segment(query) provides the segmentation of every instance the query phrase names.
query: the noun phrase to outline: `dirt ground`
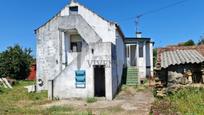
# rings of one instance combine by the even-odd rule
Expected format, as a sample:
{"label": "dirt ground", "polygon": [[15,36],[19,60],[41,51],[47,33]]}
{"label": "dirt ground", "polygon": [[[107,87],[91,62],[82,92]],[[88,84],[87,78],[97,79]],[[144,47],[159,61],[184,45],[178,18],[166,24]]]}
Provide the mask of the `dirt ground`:
{"label": "dirt ground", "polygon": [[78,111],[88,110],[92,111],[92,114],[99,115],[103,114],[112,115],[149,115],[150,110],[151,106],[151,103],[153,103],[154,99],[151,88],[147,88],[142,86],[138,87],[124,86],[120,92],[115,98],[114,100],[110,101],[108,101],[103,98],[97,98],[96,97],[97,101],[92,103],[87,103],[87,101],[82,99],[75,99],[63,100],[55,101],[51,103],[43,105],[41,105],[45,108],[49,108],[53,106],[67,106],[75,108]]}

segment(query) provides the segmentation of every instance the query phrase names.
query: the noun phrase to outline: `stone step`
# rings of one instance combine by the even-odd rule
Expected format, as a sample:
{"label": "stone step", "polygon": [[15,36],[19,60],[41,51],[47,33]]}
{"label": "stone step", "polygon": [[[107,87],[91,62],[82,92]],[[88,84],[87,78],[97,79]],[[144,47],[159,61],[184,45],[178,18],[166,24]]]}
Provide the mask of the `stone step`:
{"label": "stone step", "polygon": [[126,79],[126,85],[137,85],[138,83],[138,74],[139,72],[137,68],[135,67],[129,67],[127,68]]}
{"label": "stone step", "polygon": [[139,71],[133,70],[127,70],[127,72],[137,72]]}
{"label": "stone step", "polygon": [[126,83],[128,84],[133,83],[139,83],[136,81],[127,81]]}
{"label": "stone step", "polygon": [[127,76],[127,80],[129,78],[138,78],[138,76],[134,75],[130,76]]}
{"label": "stone step", "polygon": [[127,75],[139,75],[136,73],[127,73]]}
{"label": "stone step", "polygon": [[136,74],[140,72],[136,72],[130,71],[132,72],[126,72],[129,73],[136,73]]}
{"label": "stone step", "polygon": [[133,81],[134,82],[138,80],[139,79],[128,79],[125,81]]}

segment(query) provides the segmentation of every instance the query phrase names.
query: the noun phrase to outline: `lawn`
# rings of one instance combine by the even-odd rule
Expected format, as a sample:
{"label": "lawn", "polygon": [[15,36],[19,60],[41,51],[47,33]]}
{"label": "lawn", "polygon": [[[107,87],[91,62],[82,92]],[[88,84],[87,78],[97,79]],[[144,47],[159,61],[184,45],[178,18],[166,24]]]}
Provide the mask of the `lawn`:
{"label": "lawn", "polygon": [[157,99],[154,103],[152,107],[152,110],[155,115],[160,114],[173,114],[190,115],[203,115],[204,113],[204,88],[196,88],[191,87],[187,88],[184,88],[173,94],[171,94],[166,97],[162,99]]}
{"label": "lawn", "polygon": [[34,84],[34,82],[30,81],[18,81],[18,83],[12,88],[14,89],[4,89],[0,88],[0,115],[26,115],[46,115],[51,114],[55,115],[62,114],[71,114],[76,115],[74,114],[87,115],[91,113],[92,112],[86,111],[82,111],[82,112],[74,110],[74,108],[67,106],[55,106],[48,108],[44,108],[40,106],[46,104],[53,102],[47,99],[47,93],[48,92],[44,91],[40,93],[27,93],[27,90],[23,87],[25,86]]}

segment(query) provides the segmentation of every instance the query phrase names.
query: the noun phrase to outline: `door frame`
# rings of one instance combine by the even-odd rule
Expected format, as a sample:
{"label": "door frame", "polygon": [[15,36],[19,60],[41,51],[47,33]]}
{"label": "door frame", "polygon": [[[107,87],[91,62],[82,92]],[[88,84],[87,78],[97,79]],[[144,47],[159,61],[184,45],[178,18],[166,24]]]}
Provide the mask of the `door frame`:
{"label": "door frame", "polygon": [[104,70],[104,88],[105,92],[104,90],[105,95],[100,97],[105,97],[106,99],[106,70],[105,65],[93,65],[93,96],[96,97],[95,94],[95,68],[98,66],[103,68]]}

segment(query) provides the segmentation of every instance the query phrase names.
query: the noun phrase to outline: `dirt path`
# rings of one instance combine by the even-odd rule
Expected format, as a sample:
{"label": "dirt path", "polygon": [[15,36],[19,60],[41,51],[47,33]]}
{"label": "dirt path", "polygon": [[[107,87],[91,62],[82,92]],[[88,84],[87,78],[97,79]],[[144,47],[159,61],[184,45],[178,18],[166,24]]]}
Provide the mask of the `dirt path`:
{"label": "dirt path", "polygon": [[84,100],[75,100],[77,99],[64,100],[56,101],[49,104],[43,105],[43,107],[48,108],[52,106],[70,106],[74,108],[78,111],[83,110],[91,110],[93,114],[99,115],[100,114],[105,114],[112,115],[110,114],[116,115],[114,114],[121,115],[125,115],[123,114],[130,115],[149,115],[151,104],[154,100],[154,98],[152,94],[151,89],[146,89],[142,91],[138,91],[136,92],[134,88],[129,88],[124,91],[121,91],[116,98],[112,101],[107,101],[103,99],[97,99],[97,101],[93,103],[88,103]]}

